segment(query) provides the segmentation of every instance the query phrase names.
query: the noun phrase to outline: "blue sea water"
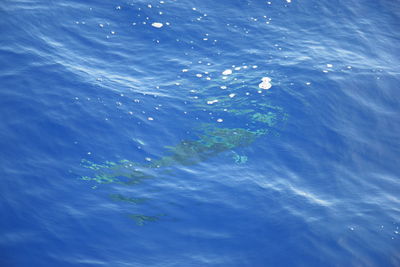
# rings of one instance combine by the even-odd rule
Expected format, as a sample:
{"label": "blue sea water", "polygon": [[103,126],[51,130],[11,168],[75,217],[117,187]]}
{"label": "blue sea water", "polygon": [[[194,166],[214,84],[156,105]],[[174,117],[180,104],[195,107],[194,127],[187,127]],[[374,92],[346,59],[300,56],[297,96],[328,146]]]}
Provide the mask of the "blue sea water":
{"label": "blue sea water", "polygon": [[[400,266],[400,127],[399,123],[400,107],[400,5],[398,1],[330,1],[280,0],[192,1],[184,0],[144,1],[73,1],[3,0],[0,4],[0,150],[0,230],[0,266],[325,266]],[[270,78],[271,89],[263,89],[258,86],[264,77]]]}

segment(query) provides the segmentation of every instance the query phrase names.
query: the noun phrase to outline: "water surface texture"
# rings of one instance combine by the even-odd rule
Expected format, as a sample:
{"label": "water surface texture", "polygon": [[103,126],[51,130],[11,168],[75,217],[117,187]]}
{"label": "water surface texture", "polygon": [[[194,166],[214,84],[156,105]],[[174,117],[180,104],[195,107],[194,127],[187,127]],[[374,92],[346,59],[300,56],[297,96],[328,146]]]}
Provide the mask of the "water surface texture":
{"label": "water surface texture", "polygon": [[142,1],[49,1],[3,0],[0,4],[0,136],[0,212],[0,266],[11,267],[40,266],[163,266],[400,266],[400,260],[400,127],[399,123],[400,111],[400,5],[398,1],[328,1],[282,0],[190,1],[186,0]]}

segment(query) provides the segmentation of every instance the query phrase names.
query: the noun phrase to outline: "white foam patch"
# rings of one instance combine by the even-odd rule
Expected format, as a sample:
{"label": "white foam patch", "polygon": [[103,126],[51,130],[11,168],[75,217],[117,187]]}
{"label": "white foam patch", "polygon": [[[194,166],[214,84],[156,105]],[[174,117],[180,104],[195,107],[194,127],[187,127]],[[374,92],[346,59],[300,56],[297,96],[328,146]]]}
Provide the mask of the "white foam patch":
{"label": "white foam patch", "polygon": [[218,102],[217,98],[216,100],[213,100],[207,101],[207,104],[211,105]]}
{"label": "white foam patch", "polygon": [[221,73],[224,75],[228,75],[232,74],[232,70],[231,69],[227,69]]}
{"label": "white foam patch", "polygon": [[267,77],[263,77],[261,80],[263,81],[259,84],[259,88],[262,89],[267,90],[271,88],[272,86],[273,85],[269,82],[271,82],[271,78]]}
{"label": "white foam patch", "polygon": [[163,24],[159,22],[153,22],[151,25],[156,28],[160,28],[163,27]]}

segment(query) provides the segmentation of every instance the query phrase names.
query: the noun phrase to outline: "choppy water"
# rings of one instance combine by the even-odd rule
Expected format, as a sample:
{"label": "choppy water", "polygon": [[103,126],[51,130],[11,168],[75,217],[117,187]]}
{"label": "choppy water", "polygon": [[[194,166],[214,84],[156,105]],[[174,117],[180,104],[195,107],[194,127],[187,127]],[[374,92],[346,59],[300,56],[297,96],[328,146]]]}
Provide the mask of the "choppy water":
{"label": "choppy water", "polygon": [[210,1],[33,1],[3,0],[0,5],[0,100],[1,106],[0,252],[0,266],[380,266],[400,266],[399,156],[400,150],[399,102],[400,60],[399,45],[400,4],[396,1]]}

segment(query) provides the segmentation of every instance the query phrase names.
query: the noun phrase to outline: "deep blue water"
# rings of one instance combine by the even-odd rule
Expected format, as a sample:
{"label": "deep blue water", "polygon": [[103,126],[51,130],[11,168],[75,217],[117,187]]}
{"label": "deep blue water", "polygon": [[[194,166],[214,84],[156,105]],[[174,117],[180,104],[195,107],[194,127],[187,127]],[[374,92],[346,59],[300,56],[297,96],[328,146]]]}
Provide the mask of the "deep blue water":
{"label": "deep blue water", "polygon": [[[400,266],[400,115],[400,3],[396,1],[334,1],[274,0],[270,2],[253,0],[221,1],[49,1],[3,0],[0,4],[0,157],[0,230],[0,266],[356,266]],[[262,77],[270,77],[272,86],[269,90],[259,88]],[[162,27],[152,27],[153,22],[162,23]],[[223,75],[224,70],[231,70],[233,74]]]}

